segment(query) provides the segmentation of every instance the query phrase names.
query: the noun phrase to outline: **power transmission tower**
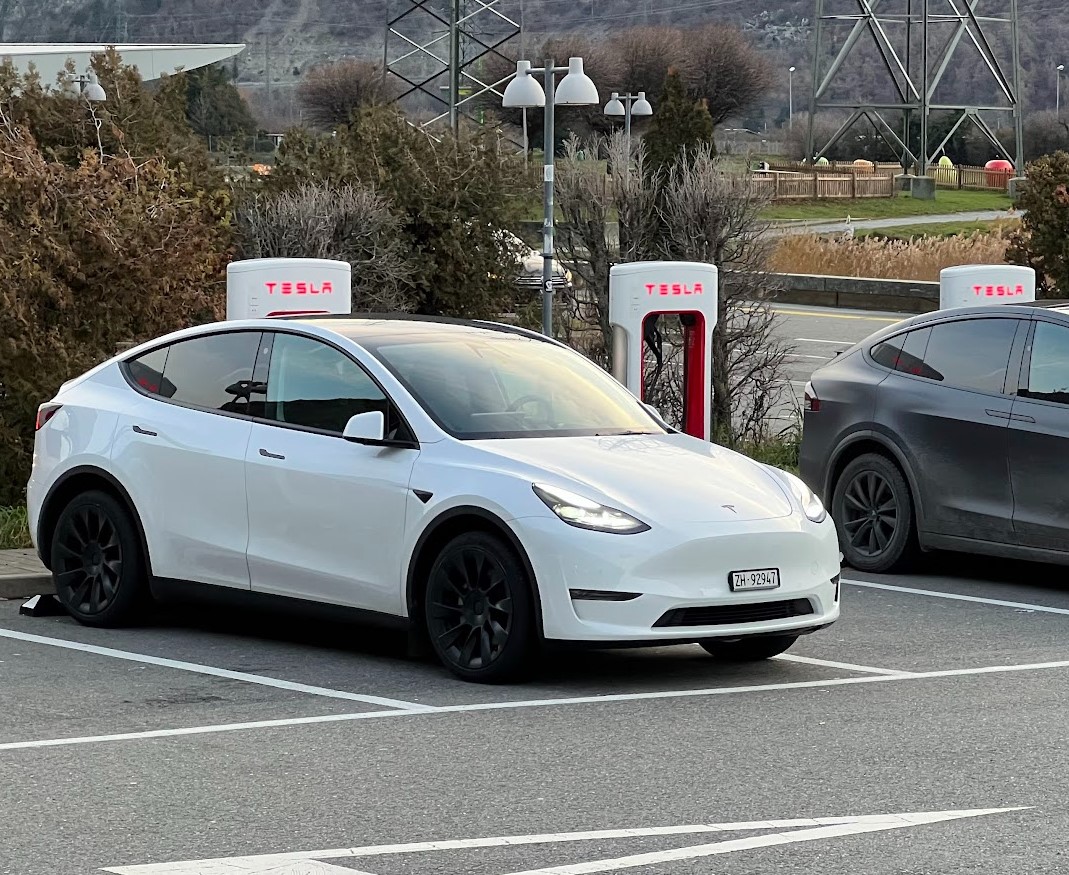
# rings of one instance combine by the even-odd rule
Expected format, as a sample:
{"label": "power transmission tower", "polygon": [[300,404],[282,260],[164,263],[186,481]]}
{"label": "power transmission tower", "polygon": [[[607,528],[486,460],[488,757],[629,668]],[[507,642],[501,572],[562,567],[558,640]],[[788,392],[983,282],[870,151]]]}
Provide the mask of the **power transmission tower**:
{"label": "power transmission tower", "polygon": [[[1023,119],[1018,0],[816,0],[815,42],[806,157],[812,162],[826,155],[858,122],[867,121],[901,159],[903,166],[922,175],[964,125],[975,125],[1000,156],[1015,155],[1017,174],[1023,173]],[[820,112],[837,112],[847,117],[828,142],[815,142],[814,120]],[[1011,113],[1016,143],[1011,151],[999,138],[990,116]],[[947,72],[953,69],[974,71],[957,91],[947,96]],[[932,137],[933,115],[940,116],[942,138]]]}
{"label": "power transmission tower", "polygon": [[[384,44],[384,77],[393,76],[403,84],[396,100],[414,110],[431,108],[431,115],[420,122],[421,127],[433,127],[446,121],[455,133],[462,115],[477,117],[479,100],[492,95],[499,99],[514,70],[514,59],[510,59],[501,51],[505,44],[522,32],[520,23],[505,12],[506,0],[394,0],[389,7],[400,9],[394,14],[388,13]],[[508,74],[499,79],[485,72],[486,62],[494,57],[502,61],[501,68]]]}

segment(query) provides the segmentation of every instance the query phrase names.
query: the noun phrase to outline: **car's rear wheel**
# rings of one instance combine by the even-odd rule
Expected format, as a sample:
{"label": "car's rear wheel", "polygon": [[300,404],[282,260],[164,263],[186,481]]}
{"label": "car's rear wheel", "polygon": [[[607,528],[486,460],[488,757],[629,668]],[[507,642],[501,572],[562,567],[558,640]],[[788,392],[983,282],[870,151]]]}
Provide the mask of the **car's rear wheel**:
{"label": "car's rear wheel", "polygon": [[699,642],[701,647],[711,655],[721,660],[735,662],[751,662],[769,659],[786,651],[794,644],[798,636],[794,635],[779,635],[747,638],[734,641],[724,641],[716,639],[709,639]]}
{"label": "car's rear wheel", "polygon": [[841,548],[847,564],[858,570],[879,573],[904,569],[915,556],[916,536],[912,501],[908,485],[898,466],[880,454],[865,454],[849,463],[838,480],[833,493],[832,514],[838,531]]}
{"label": "car's rear wheel", "polygon": [[89,491],[74,498],[59,515],[51,544],[51,561],[57,597],[71,616],[86,625],[104,627],[120,626],[134,618],[147,596],[142,550],[135,526],[127,510],[112,496],[102,491]]}
{"label": "car's rear wheel", "polygon": [[431,567],[425,598],[425,619],[431,644],[442,663],[453,673],[464,680],[485,683],[497,683],[518,679],[529,667],[535,639],[531,583],[521,561],[512,549],[498,537],[484,532],[471,532],[456,537],[445,546]]}

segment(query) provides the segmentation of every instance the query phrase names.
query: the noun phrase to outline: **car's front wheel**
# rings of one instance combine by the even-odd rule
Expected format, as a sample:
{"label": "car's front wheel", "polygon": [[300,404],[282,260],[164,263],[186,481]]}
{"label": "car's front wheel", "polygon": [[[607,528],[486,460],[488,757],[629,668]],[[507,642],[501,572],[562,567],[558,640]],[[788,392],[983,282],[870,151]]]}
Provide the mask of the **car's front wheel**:
{"label": "car's front wheel", "polygon": [[442,663],[457,676],[465,680],[484,683],[498,683],[517,679],[529,666],[535,639],[531,582],[517,554],[498,537],[484,532],[471,532],[456,537],[445,546],[430,569],[425,600],[425,619],[431,644]]}
{"label": "car's front wheel", "polygon": [[130,621],[144,601],[147,592],[142,551],[137,531],[129,513],[114,497],[102,491],[90,491],[74,498],[59,515],[51,544],[51,562],[58,600],[72,616],[83,624],[102,627],[118,626]]}
{"label": "car's front wheel", "polygon": [[711,655],[725,661],[738,662],[751,662],[769,659],[786,651],[794,644],[798,636],[792,635],[779,635],[747,638],[734,641],[724,641],[716,639],[708,639],[698,643]]}

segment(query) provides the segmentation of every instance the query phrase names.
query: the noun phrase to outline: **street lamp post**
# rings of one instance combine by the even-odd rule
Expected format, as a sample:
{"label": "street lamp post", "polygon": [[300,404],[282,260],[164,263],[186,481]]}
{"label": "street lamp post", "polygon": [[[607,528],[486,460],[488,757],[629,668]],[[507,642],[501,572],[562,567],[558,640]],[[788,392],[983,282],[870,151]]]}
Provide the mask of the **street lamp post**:
{"label": "street lamp post", "polygon": [[1064,64],[1059,64],[1056,69],[1056,115],[1060,115],[1060,89],[1061,75],[1065,68]]}
{"label": "street lamp post", "polygon": [[[543,272],[543,334],[553,336],[553,321],[554,201],[553,184],[554,180],[555,110],[556,105],[571,106],[595,105],[600,102],[596,86],[583,70],[583,58],[571,58],[567,67],[554,66],[553,59],[547,59],[542,68],[532,68],[530,61],[518,60],[516,73],[503,93],[502,104],[504,108],[544,108],[544,171]],[[544,74],[544,87],[540,85],[534,74]],[[567,73],[558,85],[555,78],[557,73]]]}
{"label": "street lamp post", "polygon": [[646,98],[644,90],[634,94],[629,93],[621,95],[617,92],[611,93],[611,98],[604,110],[605,115],[612,117],[624,117],[625,121],[626,151],[628,161],[630,161],[631,149],[631,128],[633,116],[645,117],[653,114],[652,106]]}
{"label": "street lamp post", "polygon": [[793,74],[796,70],[796,66],[789,66],[789,130],[793,130]]}

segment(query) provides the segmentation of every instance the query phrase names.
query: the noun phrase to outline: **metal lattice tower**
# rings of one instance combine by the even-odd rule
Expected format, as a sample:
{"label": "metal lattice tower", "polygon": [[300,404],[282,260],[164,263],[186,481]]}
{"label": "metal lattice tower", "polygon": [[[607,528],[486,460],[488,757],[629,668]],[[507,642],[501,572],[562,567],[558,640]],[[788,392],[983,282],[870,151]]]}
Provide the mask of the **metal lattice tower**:
{"label": "metal lattice tower", "polygon": [[[960,129],[970,123],[976,126],[996,150],[1007,156],[1015,153],[1017,173],[1023,170],[1022,103],[1018,0],[816,0],[815,44],[807,146],[807,160],[817,160],[837,144],[858,121],[866,120],[901,157],[903,165],[922,175]],[[822,111],[848,112],[848,117],[828,143],[814,142],[814,117]],[[961,92],[947,98],[945,87],[948,69],[964,63],[977,71],[965,100]],[[872,64],[879,69],[878,81],[863,93],[844,93],[840,86],[850,70],[866,72]],[[1012,114],[1017,146],[1012,151],[1002,143],[986,117],[995,112]],[[932,113],[942,114],[953,125],[940,143],[930,137]]]}
{"label": "metal lattice tower", "polygon": [[[393,0],[391,7],[404,7],[396,14],[388,13],[384,47],[384,71],[402,81],[402,90],[396,101],[417,109],[432,108],[432,117],[419,123],[421,127],[427,128],[446,122],[455,133],[462,115],[474,116],[481,97],[496,96],[498,104],[505,84],[513,76],[515,61],[506,57],[501,50],[505,43],[521,34],[521,24],[505,13],[506,0]],[[485,62],[493,56],[504,62],[500,69],[509,71],[505,78],[493,82],[481,72]]]}

